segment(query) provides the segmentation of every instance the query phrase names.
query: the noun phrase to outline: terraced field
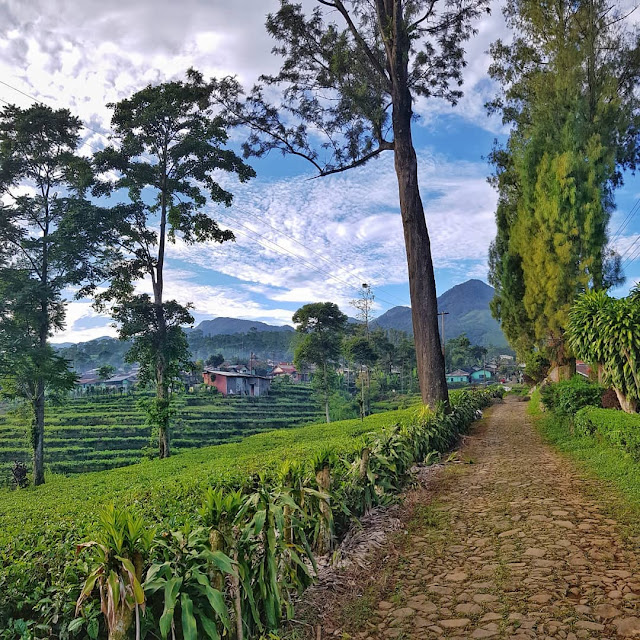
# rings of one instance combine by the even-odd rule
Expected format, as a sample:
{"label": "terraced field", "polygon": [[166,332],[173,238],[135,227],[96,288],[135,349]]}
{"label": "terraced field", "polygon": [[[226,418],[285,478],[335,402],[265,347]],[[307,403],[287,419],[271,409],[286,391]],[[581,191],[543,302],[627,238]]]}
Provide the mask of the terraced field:
{"label": "terraced field", "polygon": [[[120,397],[107,396],[71,400],[63,406],[50,407],[47,414],[45,445],[48,470],[55,473],[73,473],[103,470],[135,463],[144,457],[146,448],[155,451],[150,441],[150,429],[145,424],[145,414],[139,403],[140,395],[127,395]],[[216,394],[187,395],[181,399],[172,435],[173,452],[178,452],[193,448],[235,441],[259,432],[302,425],[323,420],[321,415],[311,397],[311,388],[301,385],[289,385],[272,389],[269,396],[257,398],[241,397],[224,398]],[[25,418],[7,411],[0,413],[0,485],[7,479],[10,464],[15,460],[29,461],[30,456]]]}

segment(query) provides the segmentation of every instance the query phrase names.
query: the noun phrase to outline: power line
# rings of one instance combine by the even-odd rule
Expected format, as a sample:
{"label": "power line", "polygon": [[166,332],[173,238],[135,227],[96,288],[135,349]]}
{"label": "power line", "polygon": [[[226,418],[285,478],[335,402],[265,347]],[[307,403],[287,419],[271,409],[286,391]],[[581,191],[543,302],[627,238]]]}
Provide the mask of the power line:
{"label": "power line", "polygon": [[[316,256],[332,267],[336,266],[323,255],[309,247],[292,236],[270,224],[266,219],[252,212],[235,208],[234,210],[247,216],[254,217],[261,221],[273,230],[291,240]],[[358,282],[358,286],[361,286],[362,282],[362,278],[354,272],[350,271],[344,267],[340,266],[338,268],[345,273],[352,277]],[[396,301],[403,305],[406,303],[395,296],[391,295],[389,297],[395,298]],[[388,304],[392,304],[387,301]]]}
{"label": "power line", "polygon": [[613,241],[620,236],[636,214],[640,207],[640,198],[639,198],[629,212],[613,236],[611,240]]}
{"label": "power line", "polygon": [[[291,256],[297,261],[305,265],[320,274],[330,278],[346,286],[350,289],[355,288],[353,284],[345,281],[327,271],[321,269],[301,256],[280,245],[263,235],[255,231],[241,222],[236,221],[224,223],[231,227],[238,224],[250,233],[259,238],[271,244],[280,253],[285,252]],[[394,303],[380,296],[376,296],[380,300],[391,306],[396,306]],[[270,247],[266,246],[258,240],[255,241],[261,246],[269,251]],[[239,232],[246,236],[247,232]]]}
{"label": "power line", "polygon": [[[634,248],[640,241],[640,234],[635,240],[623,253],[620,257],[621,259],[622,260],[631,253]],[[627,262],[627,260],[624,261]]]}
{"label": "power line", "polygon": [[[639,257],[640,257],[640,245],[633,254],[628,258],[627,258],[621,266],[623,269],[627,266],[632,263]],[[640,235],[636,240],[634,244],[636,244],[640,239]]]}

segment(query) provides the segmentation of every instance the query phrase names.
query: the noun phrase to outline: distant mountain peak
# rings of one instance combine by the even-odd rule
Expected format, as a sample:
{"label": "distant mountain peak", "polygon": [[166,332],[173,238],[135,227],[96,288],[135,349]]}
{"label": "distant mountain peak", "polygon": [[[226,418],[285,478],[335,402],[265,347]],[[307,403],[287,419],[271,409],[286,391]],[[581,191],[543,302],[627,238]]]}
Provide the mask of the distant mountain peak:
{"label": "distant mountain peak", "polygon": [[[451,288],[438,297],[438,310],[448,312],[445,323],[445,339],[449,340],[465,332],[473,344],[503,346],[507,346],[507,342],[498,322],[491,315],[489,304],[494,295],[494,289],[482,280],[476,279],[470,279]],[[374,321],[372,325],[387,329],[397,329],[413,335],[413,327],[410,307],[398,306],[390,309]]]}

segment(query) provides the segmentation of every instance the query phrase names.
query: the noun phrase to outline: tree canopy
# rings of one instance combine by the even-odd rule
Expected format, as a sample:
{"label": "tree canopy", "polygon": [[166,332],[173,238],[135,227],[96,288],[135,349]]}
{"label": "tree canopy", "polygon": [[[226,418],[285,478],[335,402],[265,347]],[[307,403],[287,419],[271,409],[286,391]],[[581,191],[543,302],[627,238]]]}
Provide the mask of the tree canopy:
{"label": "tree canopy", "polygon": [[85,195],[93,180],[92,164],[78,153],[81,122],[66,109],[54,110],[44,105],[38,104],[25,109],[10,104],[0,111],[0,195],[3,199],[0,227],[0,288],[3,294],[0,309],[0,344],[4,347],[1,366],[4,370],[3,392],[21,397],[30,404],[33,416],[30,438],[33,449],[33,472],[35,485],[44,483],[44,431],[45,393],[72,387],[76,376],[68,371],[67,362],[55,354],[48,341],[54,332],[64,328],[66,309],[63,293],[67,287],[76,287],[79,297],[92,290],[92,284],[102,278],[108,253],[105,249],[109,229],[104,211],[89,201]]}
{"label": "tree canopy", "polygon": [[[116,179],[104,179],[94,190],[97,196],[123,191],[128,195],[128,202],[113,207],[115,226],[120,236],[120,252],[111,269],[111,283],[109,289],[98,297],[98,304],[103,308],[109,306],[120,327],[120,338],[134,341],[127,359],[141,363],[141,380],[156,384],[157,397],[150,409],[151,421],[158,430],[160,457],[169,456],[170,390],[180,369],[189,367],[189,352],[182,326],[194,322],[187,306],[164,298],[166,245],[179,239],[186,243],[233,241],[232,231],[220,228],[207,208],[212,203],[231,204],[232,194],[217,182],[215,174],[219,171],[235,174],[241,182],[255,176],[254,171],[232,151],[225,148],[228,138],[224,120],[213,113],[210,102],[213,84],[203,82],[201,75],[191,69],[187,81],[174,81],[147,87],[119,103],[110,105],[113,109],[112,125],[115,144],[96,154],[94,160],[98,171],[104,176],[115,171]],[[138,292],[136,284],[146,278],[150,280],[151,294]]]}
{"label": "tree canopy", "polygon": [[329,396],[331,389],[332,373],[333,367],[340,357],[342,341],[348,319],[346,315],[342,313],[336,304],[331,302],[318,302],[305,305],[296,311],[292,318],[296,326],[296,330],[300,335],[300,339],[295,349],[294,360],[297,366],[307,363],[314,364],[318,369],[315,376],[320,381],[320,388],[324,399],[326,419],[330,423],[329,406]]}
{"label": "tree canopy", "polygon": [[502,89],[488,109],[501,114],[504,123],[512,127],[507,145],[495,148],[491,156],[495,171],[492,181],[498,191],[497,236],[490,250],[490,279],[497,292],[492,308],[512,346],[522,354],[535,347],[546,351],[557,365],[570,361],[564,338],[570,308],[576,295],[588,289],[605,289],[621,281],[619,258],[608,247],[607,227],[614,204],[614,190],[622,184],[622,170],[635,169],[638,158],[638,101],[636,89],[640,71],[640,55],[635,34],[624,31],[623,22],[610,5],[600,0],[541,4],[533,0],[512,0],[506,4],[505,15],[516,36],[510,45],[498,40],[490,47],[494,61],[489,73]]}

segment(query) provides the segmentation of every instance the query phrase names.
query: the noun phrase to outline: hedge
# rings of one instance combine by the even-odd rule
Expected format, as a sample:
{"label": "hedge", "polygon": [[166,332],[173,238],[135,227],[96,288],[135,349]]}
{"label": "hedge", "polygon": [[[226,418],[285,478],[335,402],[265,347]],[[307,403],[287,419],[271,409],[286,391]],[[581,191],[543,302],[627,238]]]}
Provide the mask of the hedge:
{"label": "hedge", "polygon": [[574,422],[576,432],[582,435],[601,437],[611,444],[620,447],[629,453],[635,460],[640,461],[640,414],[630,414],[614,409],[604,409],[592,407],[586,407],[577,412]]}
{"label": "hedge", "polygon": [[541,386],[540,390],[542,402],[546,408],[563,417],[572,417],[582,408],[588,406],[601,407],[601,400],[604,390],[601,386],[587,380],[581,376],[575,376],[570,380],[563,381],[556,383],[549,383]]}

